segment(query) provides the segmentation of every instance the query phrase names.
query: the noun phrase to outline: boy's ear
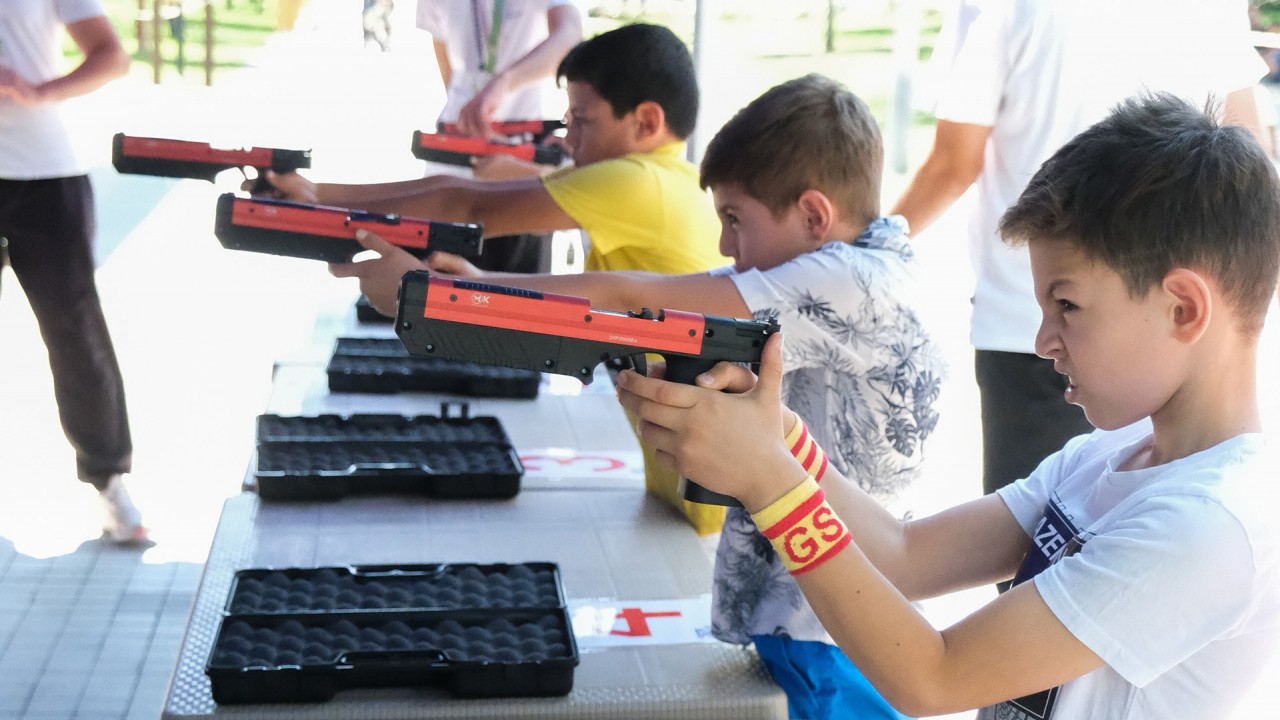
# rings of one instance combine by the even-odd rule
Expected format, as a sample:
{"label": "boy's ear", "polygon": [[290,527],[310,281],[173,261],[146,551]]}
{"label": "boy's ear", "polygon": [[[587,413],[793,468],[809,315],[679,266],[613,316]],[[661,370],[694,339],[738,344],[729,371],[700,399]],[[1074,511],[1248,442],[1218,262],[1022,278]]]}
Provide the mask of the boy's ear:
{"label": "boy's ear", "polygon": [[812,188],[803,192],[796,203],[801,212],[806,232],[810,238],[818,241],[825,242],[837,218],[834,204],[825,194],[818,190]]}
{"label": "boy's ear", "polygon": [[666,127],[664,110],[660,104],[654,101],[645,101],[638,104],[633,112],[637,122],[636,128],[637,140],[643,140],[658,134]]}
{"label": "boy's ear", "polygon": [[1206,331],[1212,318],[1215,295],[1208,279],[1200,273],[1188,268],[1175,268],[1165,275],[1160,287],[1170,299],[1169,310],[1175,340],[1189,344],[1195,343]]}

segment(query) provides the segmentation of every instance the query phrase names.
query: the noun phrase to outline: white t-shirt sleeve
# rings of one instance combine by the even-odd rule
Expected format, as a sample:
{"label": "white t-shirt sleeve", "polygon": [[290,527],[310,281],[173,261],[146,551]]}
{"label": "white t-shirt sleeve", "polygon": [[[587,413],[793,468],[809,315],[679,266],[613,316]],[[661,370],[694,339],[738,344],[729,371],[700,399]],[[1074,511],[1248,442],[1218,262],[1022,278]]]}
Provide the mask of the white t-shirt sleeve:
{"label": "white t-shirt sleeve", "polygon": [[63,24],[68,24],[106,15],[100,0],[55,0],[55,7],[58,17]]}
{"label": "white t-shirt sleeve", "polygon": [[1050,609],[1069,631],[1127,681],[1142,688],[1235,625],[1247,610],[1253,596],[1254,570],[1250,543],[1238,519],[1215,500],[1196,494],[1170,494],[1146,499],[1103,533],[1088,540],[1077,554],[1062,559],[1036,576],[1033,582]]}
{"label": "white t-shirt sleeve", "polygon": [[1063,449],[1046,457],[1028,477],[1002,487],[996,491],[1024,530],[1030,535],[1042,516],[1052,493],[1061,479],[1070,475],[1080,461],[1082,454],[1081,448],[1098,436],[1096,432],[1071,438]]}
{"label": "white t-shirt sleeve", "polygon": [[445,39],[444,20],[439,2],[435,0],[418,0],[416,11],[416,26],[422,30],[441,40]]}
{"label": "white t-shirt sleeve", "polygon": [[981,0],[963,0],[955,16],[949,19],[950,25],[945,41],[940,42],[941,51],[931,59],[932,88],[936,98],[933,110],[938,119],[980,125],[995,126],[1009,70],[1007,56],[1007,36],[1010,31],[1009,3],[992,2]]}

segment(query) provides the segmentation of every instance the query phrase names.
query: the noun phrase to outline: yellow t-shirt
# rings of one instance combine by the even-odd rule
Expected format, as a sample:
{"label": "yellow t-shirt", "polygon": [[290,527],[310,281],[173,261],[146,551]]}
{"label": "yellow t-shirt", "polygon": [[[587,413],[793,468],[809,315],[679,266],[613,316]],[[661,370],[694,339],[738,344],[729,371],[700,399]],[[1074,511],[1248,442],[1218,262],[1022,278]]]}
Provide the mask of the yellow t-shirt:
{"label": "yellow t-shirt", "polygon": [[639,270],[668,274],[700,273],[729,263],[718,251],[720,224],[709,195],[698,186],[697,169],[684,158],[685,142],[675,142],[648,153],[634,153],[580,167],[563,168],[543,176],[543,184],[552,199],[589,234],[591,247],[585,263],[586,270]]}
{"label": "yellow t-shirt", "polygon": [[[701,273],[725,265],[730,261],[718,252],[720,224],[709,195],[698,186],[697,169],[684,158],[686,144],[677,141],[649,153],[637,153],[588,165],[561,169],[543,176],[544,186],[554,201],[590,235],[591,248],[585,262],[585,270],[638,270],[669,274]],[[689,503],[678,496],[678,475],[658,463],[651,447],[642,442],[647,491],[681,511],[700,535],[719,531],[726,511],[722,507]],[[636,418],[628,416],[634,429]]]}

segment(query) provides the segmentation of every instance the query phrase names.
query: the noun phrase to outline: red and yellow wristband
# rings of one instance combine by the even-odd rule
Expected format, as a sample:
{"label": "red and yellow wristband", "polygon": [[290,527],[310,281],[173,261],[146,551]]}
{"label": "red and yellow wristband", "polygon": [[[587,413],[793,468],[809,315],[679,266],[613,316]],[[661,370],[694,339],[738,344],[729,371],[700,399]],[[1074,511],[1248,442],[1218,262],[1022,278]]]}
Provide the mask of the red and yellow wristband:
{"label": "red and yellow wristband", "polygon": [[813,477],[807,477],[803,482],[767,507],[752,515],[752,519],[780,556],[784,566],[793,575],[799,575],[817,567],[844,549],[851,541],[850,533],[825,500],[825,494]]}
{"label": "red and yellow wristband", "polygon": [[820,483],[828,465],[828,459],[825,453],[810,434],[806,425],[799,416],[795,414],[795,424],[784,440],[793,455],[801,464],[809,475]]}

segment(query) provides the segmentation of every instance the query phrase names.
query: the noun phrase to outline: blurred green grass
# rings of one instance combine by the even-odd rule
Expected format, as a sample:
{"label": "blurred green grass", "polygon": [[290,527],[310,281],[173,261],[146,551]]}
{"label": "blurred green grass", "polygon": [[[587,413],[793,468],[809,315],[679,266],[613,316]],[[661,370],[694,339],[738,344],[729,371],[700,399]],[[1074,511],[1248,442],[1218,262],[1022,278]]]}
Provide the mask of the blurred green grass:
{"label": "blurred green grass", "polygon": [[[280,0],[212,0],[214,27],[213,77],[215,84],[220,73],[249,65],[254,54],[276,30]],[[103,7],[134,62],[132,72],[150,76],[152,28],[149,22],[138,23],[140,0],[103,0]],[[182,19],[183,53],[185,57],[185,77],[203,82],[205,50],[205,14],[203,2],[189,0],[174,4],[183,8]],[[164,77],[177,77],[179,45],[174,33],[177,23],[162,18],[160,30],[162,66]],[[77,57],[74,45],[68,40],[64,44],[64,53],[69,57]],[[149,16],[154,0],[141,0],[145,15]],[[143,36],[140,42],[139,29]]]}
{"label": "blurred green grass", "polygon": [[[813,71],[841,80],[866,101],[883,127],[888,122],[898,68],[893,56],[895,0],[848,0],[838,2],[832,52],[826,52],[828,0],[741,0],[735,3],[715,2],[717,15],[708,29],[710,53],[704,60],[703,101],[709,111],[707,121],[715,127],[769,86]],[[253,55],[276,30],[279,20],[308,0],[214,0],[214,83],[225,72],[253,64]],[[629,22],[649,22],[668,26],[692,47],[696,0],[580,0],[586,12],[585,33],[589,37]],[[138,39],[138,0],[104,0],[104,7],[134,60],[132,73],[151,78],[150,27],[144,23],[142,44]],[[185,82],[204,82],[204,3],[200,0],[185,0]],[[917,0],[920,26],[919,58],[922,62],[930,57],[942,23],[939,0]],[[178,46],[168,22],[162,23],[163,82],[177,82],[176,61]],[[932,127],[932,116],[916,112],[912,119],[912,132]],[[397,0],[394,13],[413,13],[417,0]],[[732,61],[719,57],[716,48],[732,56]],[[66,44],[67,54],[74,56],[74,45]],[[141,0],[149,10],[154,0]]]}

